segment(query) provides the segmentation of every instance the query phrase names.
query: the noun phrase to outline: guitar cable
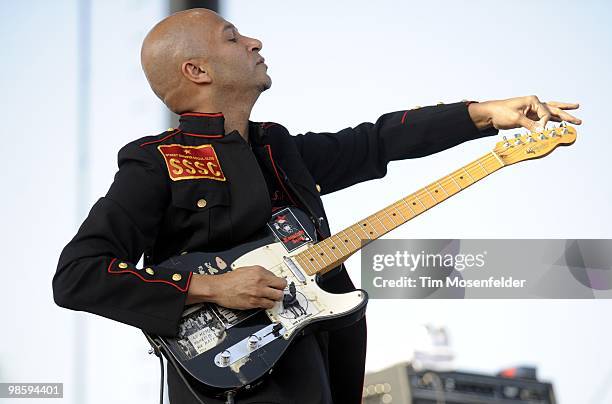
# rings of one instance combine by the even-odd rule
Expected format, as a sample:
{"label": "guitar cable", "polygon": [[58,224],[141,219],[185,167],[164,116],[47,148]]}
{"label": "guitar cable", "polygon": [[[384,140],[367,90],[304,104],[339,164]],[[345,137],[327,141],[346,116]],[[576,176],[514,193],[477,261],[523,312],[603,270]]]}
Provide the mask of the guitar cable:
{"label": "guitar cable", "polygon": [[[173,366],[181,379],[187,388],[199,404],[206,404],[196,393],[188,381],[185,377],[171,354],[169,354],[165,347],[153,337],[151,337],[145,333],[145,336],[153,348],[148,353],[158,356],[160,363],[160,395],[159,404],[164,404],[164,376],[165,374],[163,358],[165,356],[169,364]],[[234,392],[232,392],[231,402],[229,398],[229,394],[226,398],[226,404],[234,404],[233,397]]]}
{"label": "guitar cable", "polygon": [[[187,388],[199,404],[206,404],[197,394],[189,382],[183,374],[177,362],[161,343],[159,343],[153,339],[152,341],[153,351],[160,360],[160,372],[161,376],[160,385],[160,404],[163,404],[164,393],[164,368],[163,357],[165,356],[167,360],[175,369],[177,373]],[[234,398],[236,391],[230,390],[225,393],[225,404],[235,404]]]}

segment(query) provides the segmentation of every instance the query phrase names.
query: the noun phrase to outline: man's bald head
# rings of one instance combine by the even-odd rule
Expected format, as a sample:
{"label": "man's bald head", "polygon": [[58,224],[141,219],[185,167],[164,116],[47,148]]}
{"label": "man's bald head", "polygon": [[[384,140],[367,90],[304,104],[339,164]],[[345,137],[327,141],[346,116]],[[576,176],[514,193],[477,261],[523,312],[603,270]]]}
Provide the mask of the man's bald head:
{"label": "man's bald head", "polygon": [[141,61],[143,69],[154,93],[166,104],[173,98],[174,92],[180,85],[181,77],[181,63],[187,59],[196,58],[203,58],[207,55],[206,39],[209,35],[210,26],[221,18],[215,13],[206,9],[196,9],[176,13],[163,20],[153,27],[144,40],[141,51]]}
{"label": "man's bald head", "polygon": [[[195,97],[202,97],[203,91],[208,91],[210,98],[211,88],[214,81],[217,88],[223,87],[223,92],[244,91],[248,80],[262,74],[254,68],[260,58],[258,52],[261,48],[261,41],[240,35],[235,28],[216,13],[207,9],[200,8],[178,12],[166,18],[153,27],[144,40],[141,51],[141,61],[144,72],[154,93],[174,112],[181,113],[190,108],[189,101]],[[258,84],[260,90],[264,90],[270,86],[269,78],[264,70],[267,85]],[[260,76],[257,81],[262,81]]]}

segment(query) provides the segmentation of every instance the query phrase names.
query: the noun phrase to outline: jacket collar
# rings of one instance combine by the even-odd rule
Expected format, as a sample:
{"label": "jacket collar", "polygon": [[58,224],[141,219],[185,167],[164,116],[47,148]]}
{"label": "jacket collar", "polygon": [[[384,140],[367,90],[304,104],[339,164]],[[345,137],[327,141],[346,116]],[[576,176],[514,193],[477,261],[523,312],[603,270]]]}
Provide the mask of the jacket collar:
{"label": "jacket collar", "polygon": [[190,112],[181,114],[179,120],[179,127],[178,129],[187,134],[206,135],[224,135],[224,117],[222,113],[208,113]]}
{"label": "jacket collar", "polygon": [[[203,135],[220,135],[225,136],[224,121],[224,117],[222,113],[210,113],[190,112],[181,114],[179,120],[179,125],[178,129],[184,133],[188,134]],[[255,122],[249,121],[248,125],[250,142],[255,145],[260,145],[263,143],[265,134],[263,128],[263,124]]]}

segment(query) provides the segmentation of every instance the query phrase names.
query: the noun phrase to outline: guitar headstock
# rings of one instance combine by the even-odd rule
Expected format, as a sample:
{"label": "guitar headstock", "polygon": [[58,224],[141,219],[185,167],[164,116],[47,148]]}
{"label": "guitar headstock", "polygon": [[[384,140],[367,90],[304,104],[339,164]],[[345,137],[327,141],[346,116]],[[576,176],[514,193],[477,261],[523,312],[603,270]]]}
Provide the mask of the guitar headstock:
{"label": "guitar headstock", "polygon": [[516,135],[511,139],[507,139],[504,135],[504,140],[496,144],[494,151],[504,163],[506,165],[513,164],[525,160],[543,157],[552,152],[557,146],[566,145],[570,145],[575,142],[577,133],[575,128],[562,123],[559,127],[545,130],[539,133],[531,133],[524,135]]}

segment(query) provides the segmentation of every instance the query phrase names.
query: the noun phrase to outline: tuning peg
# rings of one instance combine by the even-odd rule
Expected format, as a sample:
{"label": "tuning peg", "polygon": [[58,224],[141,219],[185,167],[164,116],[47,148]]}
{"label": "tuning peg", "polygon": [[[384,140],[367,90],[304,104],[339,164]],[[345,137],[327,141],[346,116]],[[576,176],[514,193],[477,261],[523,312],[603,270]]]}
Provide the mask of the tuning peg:
{"label": "tuning peg", "polygon": [[546,135],[545,137],[544,133],[542,133],[539,135],[539,139],[541,140],[545,140],[546,139]]}
{"label": "tuning peg", "polygon": [[532,142],[536,142],[536,140],[530,135],[529,137],[528,135],[527,142],[531,143]]}

